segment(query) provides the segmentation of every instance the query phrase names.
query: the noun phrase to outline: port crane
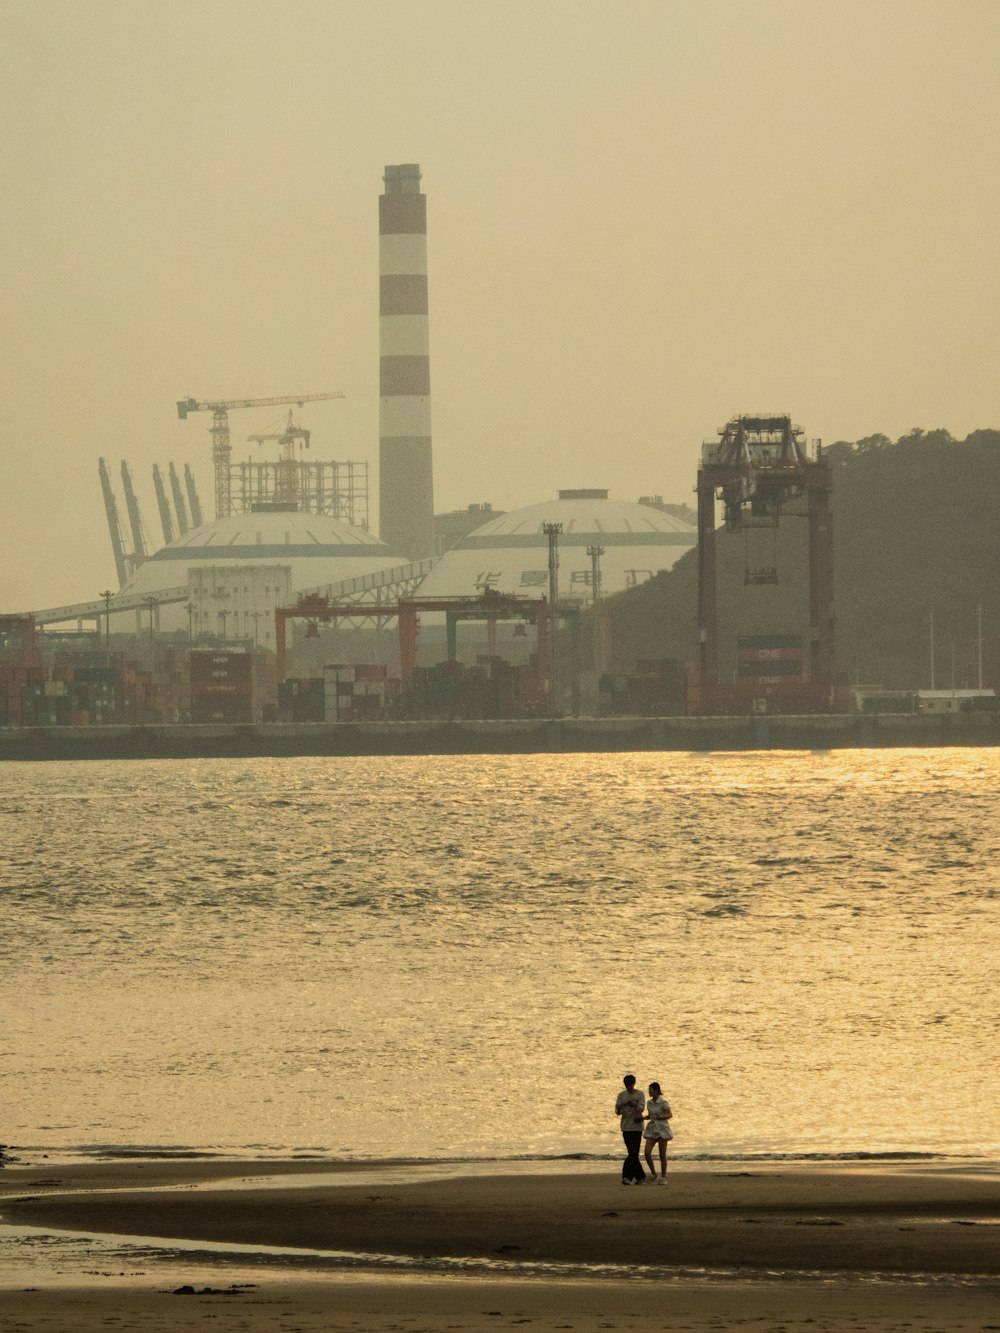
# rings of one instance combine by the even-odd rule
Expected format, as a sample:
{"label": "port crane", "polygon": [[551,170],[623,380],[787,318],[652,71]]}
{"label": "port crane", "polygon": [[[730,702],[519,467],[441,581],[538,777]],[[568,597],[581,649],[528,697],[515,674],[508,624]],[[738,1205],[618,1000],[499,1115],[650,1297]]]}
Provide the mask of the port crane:
{"label": "port crane", "polygon": [[[745,533],[754,528],[776,529],[786,502],[804,498],[808,531],[809,677],[820,698],[828,695],[833,680],[832,473],[819,440],[807,448],[801,429],[786,415],[746,415],[734,417],[717,432],[721,439],[704,443],[697,475],[698,517],[698,619],[700,650],[700,683],[706,700],[720,690],[715,508],[717,497],[723,500],[726,532]],[[748,546],[744,584],[777,584],[776,552],[773,545],[769,561],[752,565]]]}
{"label": "port crane", "polygon": [[231,450],[228,412],[235,409],[275,406],[302,406],[305,402],[322,401],[344,398],[343,392],[324,393],[258,398],[240,398],[225,400],[198,400],[190,397],[176,402],[179,420],[186,420],[189,413],[199,411],[212,411],[213,423],[211,429],[215,488],[216,518],[228,517],[231,511],[230,486],[230,468]]}

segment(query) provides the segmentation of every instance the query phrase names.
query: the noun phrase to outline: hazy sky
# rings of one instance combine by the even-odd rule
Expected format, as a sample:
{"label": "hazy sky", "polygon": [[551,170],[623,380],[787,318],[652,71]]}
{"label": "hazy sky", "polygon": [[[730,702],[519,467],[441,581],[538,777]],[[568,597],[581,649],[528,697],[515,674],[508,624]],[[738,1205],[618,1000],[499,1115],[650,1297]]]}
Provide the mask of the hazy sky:
{"label": "hazy sky", "polygon": [[[151,536],[160,534],[150,477],[152,463],[193,464],[206,511],[213,505],[207,415],[177,421],[175,399],[343,390],[347,399],[305,409],[321,457],[369,459],[377,494],[378,411],[377,202],[385,163],[420,162],[427,198],[436,509],[486,500],[503,509],[549,497],[561,486],[608,486],[615,497],[691,500],[700,440],[737,411],[790,411],[812,437],[831,439],[944,425],[957,434],[1000,423],[1000,163],[1000,2],[993,0],[225,0],[3,0],[0,4],[0,136],[4,454],[0,611],[86,599],[115,584],[96,461],[131,462]],[[232,414],[235,451],[273,421],[274,410]]]}

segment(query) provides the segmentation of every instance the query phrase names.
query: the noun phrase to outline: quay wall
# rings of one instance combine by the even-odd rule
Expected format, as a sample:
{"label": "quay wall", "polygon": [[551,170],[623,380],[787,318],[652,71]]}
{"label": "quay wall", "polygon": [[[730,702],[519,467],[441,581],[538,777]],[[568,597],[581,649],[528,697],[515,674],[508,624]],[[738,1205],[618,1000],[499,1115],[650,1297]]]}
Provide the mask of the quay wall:
{"label": "quay wall", "polygon": [[522,753],[665,751],[819,750],[846,748],[989,746],[1000,744],[1000,712],[934,715],[818,715],[747,717],[639,717],[388,722],[344,724],[300,723],[0,728],[0,761],[228,757],[405,755],[409,754]]}

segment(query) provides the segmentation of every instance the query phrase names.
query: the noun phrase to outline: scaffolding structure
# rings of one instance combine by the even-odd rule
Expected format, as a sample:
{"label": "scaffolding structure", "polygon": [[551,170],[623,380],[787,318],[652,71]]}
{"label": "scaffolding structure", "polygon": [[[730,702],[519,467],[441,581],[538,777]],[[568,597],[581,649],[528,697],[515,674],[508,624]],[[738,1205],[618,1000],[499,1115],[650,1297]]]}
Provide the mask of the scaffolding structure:
{"label": "scaffolding structure", "polygon": [[[228,490],[231,513],[274,512],[288,508],[333,517],[366,531],[369,525],[368,462],[349,460],[249,460],[229,465]],[[296,470],[295,482],[290,485],[288,474],[290,467]]]}

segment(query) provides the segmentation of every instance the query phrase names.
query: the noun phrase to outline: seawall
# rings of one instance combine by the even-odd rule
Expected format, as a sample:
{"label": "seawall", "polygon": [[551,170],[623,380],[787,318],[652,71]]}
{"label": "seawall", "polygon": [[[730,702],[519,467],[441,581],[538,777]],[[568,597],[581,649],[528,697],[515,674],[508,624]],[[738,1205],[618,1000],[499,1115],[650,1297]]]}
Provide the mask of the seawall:
{"label": "seawall", "polygon": [[940,715],[821,715],[744,717],[586,718],[462,721],[428,721],[345,724],[240,724],[80,727],[0,728],[0,760],[54,760],[439,754],[570,753],[646,751],[715,751],[958,746],[991,746],[1000,744],[1000,712]]}

